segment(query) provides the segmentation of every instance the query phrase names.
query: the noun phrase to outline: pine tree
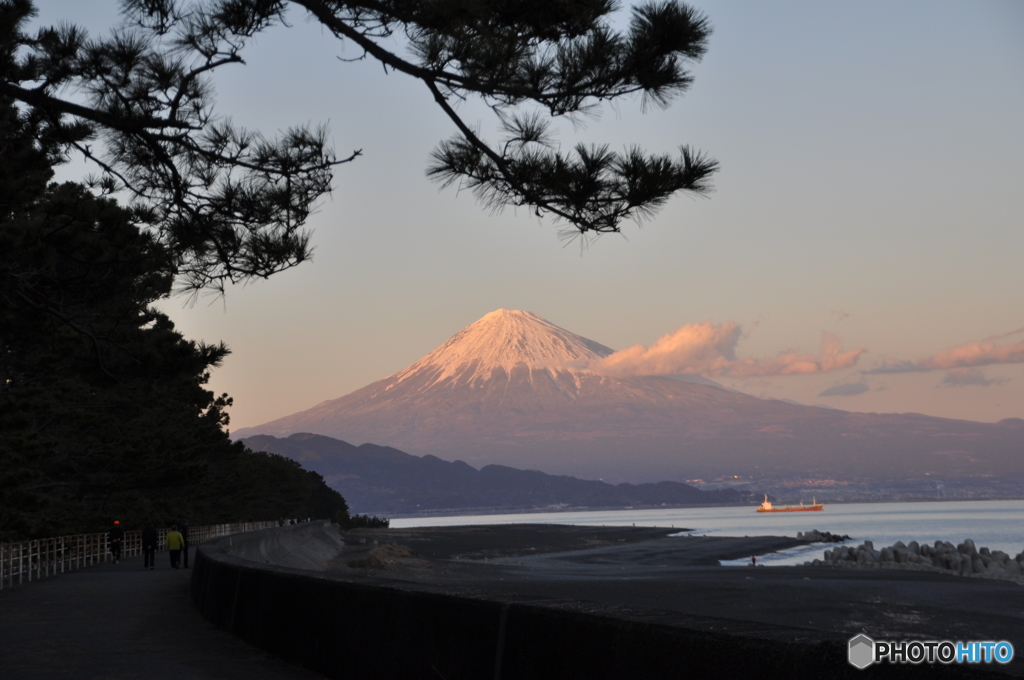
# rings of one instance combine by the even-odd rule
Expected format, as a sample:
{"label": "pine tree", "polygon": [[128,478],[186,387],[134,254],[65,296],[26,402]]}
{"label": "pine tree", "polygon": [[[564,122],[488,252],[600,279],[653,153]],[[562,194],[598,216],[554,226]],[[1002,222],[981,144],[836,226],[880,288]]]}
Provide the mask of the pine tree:
{"label": "pine tree", "polygon": [[[549,125],[553,118],[584,115],[603,102],[639,95],[645,105],[664,106],[690,86],[693,77],[686,67],[703,56],[711,30],[705,16],[676,0],[658,0],[634,6],[627,29],[612,29],[613,2],[605,0],[122,0],[125,24],[104,39],[91,40],[76,26],[45,28],[30,36],[24,29],[34,10],[31,0],[0,0],[0,28],[6,62],[0,93],[28,107],[42,135],[84,155],[103,171],[96,183],[105,190],[124,189],[134,195],[133,211],[174,258],[175,273],[184,289],[221,288],[227,282],[264,277],[302,262],[310,254],[305,222],[318,199],[330,190],[334,166],[354,160],[360,151],[340,159],[326,144],[326,127],[297,127],[274,139],[238,127],[213,111],[211,73],[242,61],[247,43],[260,33],[285,24],[288,12],[301,12],[385,67],[423,82],[425,92],[451,120],[457,133],[434,150],[427,174],[443,184],[468,186],[488,207],[525,206],[582,234],[619,231],[624,220],[648,217],[678,191],[705,193],[717,163],[685,145],[676,157],[631,148],[619,154],[603,144],[561,151]],[[492,109],[505,135],[491,142],[460,118],[455,103],[476,97]],[[393,49],[397,36],[406,50]]]}
{"label": "pine tree", "polygon": [[40,147],[37,123],[0,96],[0,539],[104,529],[111,520],[168,522],[187,516],[195,523],[275,518],[281,516],[348,516],[344,500],[318,477],[283,459],[255,453],[227,440],[229,396],[216,396],[204,387],[210,372],[228,353],[227,347],[186,341],[152,304],[170,294],[173,268],[167,248],[133,220],[133,213],[75,183],[51,184],[53,149]]}

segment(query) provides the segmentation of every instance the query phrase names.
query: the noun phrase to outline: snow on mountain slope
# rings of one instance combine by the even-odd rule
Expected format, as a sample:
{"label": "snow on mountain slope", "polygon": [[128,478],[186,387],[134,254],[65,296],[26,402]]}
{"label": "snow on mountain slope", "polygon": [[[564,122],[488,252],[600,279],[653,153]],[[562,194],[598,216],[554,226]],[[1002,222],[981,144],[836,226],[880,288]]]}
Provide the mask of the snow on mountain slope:
{"label": "snow on mountain slope", "polygon": [[588,370],[589,363],[613,353],[609,348],[561,328],[530,312],[500,309],[485,316],[406,369],[349,394],[277,420],[233,433],[235,439],[261,434],[285,437],[299,431],[320,434],[359,444],[367,442],[394,447],[417,455],[432,454],[446,460],[463,459],[477,466],[494,463],[586,478],[639,482],[725,475],[874,476],[977,473],[1024,474],[1024,429],[911,415],[857,414],[760,399],[714,386],[666,376],[611,377]]}
{"label": "snow on mountain slope", "polygon": [[486,315],[458,333],[428,355],[393,376],[398,383],[415,376],[430,374],[436,383],[452,377],[455,385],[486,381],[500,368],[509,376],[516,367],[524,367],[532,371],[537,370],[583,368],[592,361],[610,355],[614,350],[554,325],[535,314],[524,311],[499,309]]}

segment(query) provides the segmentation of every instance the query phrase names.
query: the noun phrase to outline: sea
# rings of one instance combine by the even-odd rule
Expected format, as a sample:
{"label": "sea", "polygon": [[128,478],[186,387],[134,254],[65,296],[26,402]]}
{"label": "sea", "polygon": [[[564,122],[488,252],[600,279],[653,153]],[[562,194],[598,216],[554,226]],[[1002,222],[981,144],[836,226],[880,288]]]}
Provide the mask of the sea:
{"label": "sea", "polygon": [[[681,530],[676,536],[698,534],[714,536],[791,536],[814,529],[852,537],[845,544],[858,545],[869,539],[877,550],[900,541],[932,544],[937,540],[958,543],[971,538],[977,546],[1006,552],[1012,557],[1024,551],[1024,500],[979,500],[975,501],[946,501],[827,504],[821,512],[757,513],[756,506],[590,511],[543,512],[539,513],[397,518],[390,522],[396,528],[522,523],[527,524],[558,524],[600,526],[647,526],[677,528]],[[785,551],[758,556],[758,563],[768,566],[791,566],[822,557],[824,550],[833,548],[836,544],[813,544]],[[722,561],[723,566],[744,566],[750,560]]]}

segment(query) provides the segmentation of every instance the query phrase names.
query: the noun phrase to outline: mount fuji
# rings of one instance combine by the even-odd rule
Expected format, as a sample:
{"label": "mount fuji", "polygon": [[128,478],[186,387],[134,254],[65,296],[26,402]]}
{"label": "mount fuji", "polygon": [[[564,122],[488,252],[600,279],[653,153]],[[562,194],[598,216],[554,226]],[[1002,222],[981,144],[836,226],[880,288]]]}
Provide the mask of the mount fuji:
{"label": "mount fuji", "polygon": [[234,440],[259,434],[283,437],[300,432],[319,434],[352,442],[386,445],[419,455],[431,454],[448,461],[460,459],[477,466],[493,463],[618,482],[683,481],[694,477],[879,479],[938,478],[984,475],[1024,475],[1024,421],[1013,419],[994,424],[937,418],[916,414],[862,414],[755,398],[695,377],[665,376],[614,377],[600,372],[601,361],[614,350],[561,328],[532,313],[499,309],[472,323],[429,354],[399,372],[349,394],[277,420],[232,433]]}

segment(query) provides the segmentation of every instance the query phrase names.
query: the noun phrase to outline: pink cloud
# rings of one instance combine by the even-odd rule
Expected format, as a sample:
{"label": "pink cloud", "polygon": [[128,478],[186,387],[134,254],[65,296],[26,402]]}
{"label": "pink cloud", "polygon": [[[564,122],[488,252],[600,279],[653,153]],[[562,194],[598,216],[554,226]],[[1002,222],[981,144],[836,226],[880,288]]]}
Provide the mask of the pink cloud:
{"label": "pink cloud", "polygon": [[[965,344],[941,351],[932,357],[921,362],[925,367],[931,369],[944,369],[974,367],[991,364],[1014,363],[1024,362],[1024,341],[1012,344],[998,345],[991,341],[980,341]],[[1024,332],[1021,328],[1016,333]]]}
{"label": "pink cloud", "polygon": [[787,352],[770,359],[737,358],[735,348],[741,336],[741,326],[731,322],[717,325],[707,322],[688,324],[660,338],[649,347],[638,345],[621,350],[591,364],[590,368],[598,372],[619,377],[649,375],[695,374],[720,377],[754,377],[822,373],[847,368],[855,364],[865,349],[844,351],[840,337],[830,333],[823,333],[820,354],[816,356],[807,353]]}
{"label": "pink cloud", "polygon": [[967,343],[943,350],[930,357],[915,362],[903,361],[893,364],[886,364],[865,373],[887,373],[918,372],[966,368],[995,364],[1020,363],[1024,362],[1024,341],[1015,343],[999,344],[993,341],[1019,335],[1024,333],[1024,328],[980,341]]}

